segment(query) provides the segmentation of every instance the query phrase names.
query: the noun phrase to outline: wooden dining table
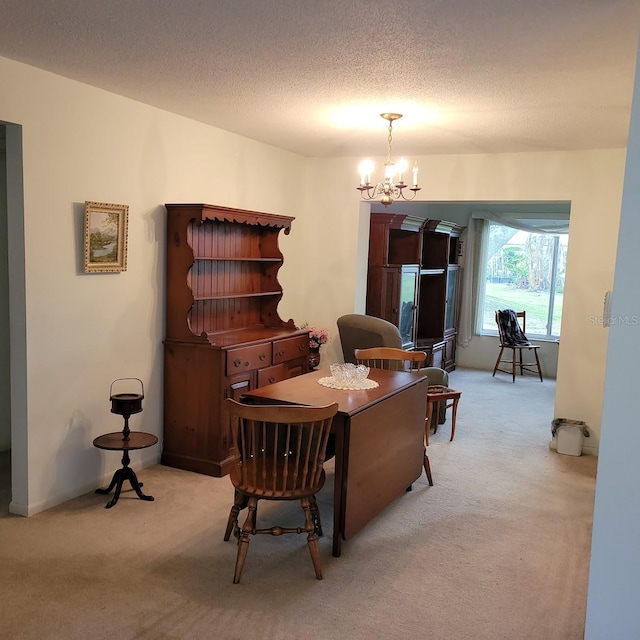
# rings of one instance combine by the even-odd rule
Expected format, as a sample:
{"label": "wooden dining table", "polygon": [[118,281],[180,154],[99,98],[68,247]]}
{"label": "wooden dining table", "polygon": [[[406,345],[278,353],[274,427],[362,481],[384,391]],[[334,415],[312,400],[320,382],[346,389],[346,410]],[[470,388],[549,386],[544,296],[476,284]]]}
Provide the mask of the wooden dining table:
{"label": "wooden dining table", "polygon": [[321,369],[247,392],[242,397],[243,402],[255,404],[281,404],[326,405],[337,401],[339,408],[332,427],[335,439],[335,464],[333,518],[333,556],[340,557],[342,541],[350,539],[394,500],[405,493],[420,476],[425,462],[424,438],[426,400],[428,382],[426,377],[416,372],[403,372],[371,369],[369,379],[377,381],[379,387],[363,390],[348,390],[329,388],[317,382],[322,378],[331,376],[329,369]]}

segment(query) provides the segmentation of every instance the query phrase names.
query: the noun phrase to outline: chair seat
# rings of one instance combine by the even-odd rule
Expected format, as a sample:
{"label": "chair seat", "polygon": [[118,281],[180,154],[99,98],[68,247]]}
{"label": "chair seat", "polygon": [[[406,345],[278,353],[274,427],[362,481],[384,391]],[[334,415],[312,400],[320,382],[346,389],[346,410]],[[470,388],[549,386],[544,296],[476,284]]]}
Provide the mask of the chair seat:
{"label": "chair seat", "polygon": [[297,500],[315,493],[325,484],[325,473],[323,468],[319,480],[310,484],[309,468],[296,470],[294,460],[288,458],[286,463],[279,458],[274,466],[273,459],[252,458],[243,461],[231,468],[230,478],[235,488],[245,494],[254,496],[260,499]]}
{"label": "chair seat", "polygon": [[506,348],[520,348],[537,349],[541,345],[534,344],[528,341],[521,343],[516,344],[505,342],[501,342],[499,346]]}

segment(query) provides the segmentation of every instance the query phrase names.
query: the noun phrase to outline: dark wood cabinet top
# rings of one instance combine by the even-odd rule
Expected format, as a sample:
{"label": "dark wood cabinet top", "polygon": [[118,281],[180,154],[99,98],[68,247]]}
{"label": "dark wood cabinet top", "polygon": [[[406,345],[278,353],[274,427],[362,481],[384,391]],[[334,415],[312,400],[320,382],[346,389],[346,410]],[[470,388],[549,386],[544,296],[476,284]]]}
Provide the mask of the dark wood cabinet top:
{"label": "dark wood cabinet top", "polygon": [[201,221],[206,219],[213,220],[264,226],[282,227],[287,233],[294,218],[289,216],[285,216],[276,214],[271,214],[207,204],[164,204],[168,211],[177,211],[188,212]]}
{"label": "dark wood cabinet top", "polygon": [[[206,334],[206,342],[201,343],[201,346],[208,347],[217,347],[221,349],[232,348],[241,345],[248,346],[269,340],[273,340],[284,339],[300,335],[308,335],[308,331],[284,327],[270,328],[261,326],[251,327],[223,332]],[[186,342],[190,344],[193,341],[175,340],[167,338],[164,343],[177,343]]]}
{"label": "dark wood cabinet top", "polygon": [[282,231],[289,233],[293,217],[199,203],[165,204],[167,212],[167,280],[166,341],[223,346],[270,339],[279,332],[291,333],[296,331],[293,320],[283,321],[279,316],[277,308],[284,292],[278,282],[278,272],[284,259],[278,245],[278,237]]}

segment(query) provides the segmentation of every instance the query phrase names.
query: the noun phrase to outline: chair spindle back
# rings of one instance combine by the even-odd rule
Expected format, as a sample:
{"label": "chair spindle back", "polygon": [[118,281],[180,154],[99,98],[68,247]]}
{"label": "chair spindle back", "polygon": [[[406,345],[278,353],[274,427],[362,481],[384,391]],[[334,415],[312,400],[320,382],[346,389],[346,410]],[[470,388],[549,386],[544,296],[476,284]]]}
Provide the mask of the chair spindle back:
{"label": "chair spindle back", "polygon": [[339,406],[335,403],[324,407],[309,407],[286,405],[242,405],[228,398],[227,405],[232,421],[232,442],[235,461],[231,473],[231,481],[237,489],[265,498],[294,498],[315,493],[322,487],[324,480],[323,466],[332,420]]}

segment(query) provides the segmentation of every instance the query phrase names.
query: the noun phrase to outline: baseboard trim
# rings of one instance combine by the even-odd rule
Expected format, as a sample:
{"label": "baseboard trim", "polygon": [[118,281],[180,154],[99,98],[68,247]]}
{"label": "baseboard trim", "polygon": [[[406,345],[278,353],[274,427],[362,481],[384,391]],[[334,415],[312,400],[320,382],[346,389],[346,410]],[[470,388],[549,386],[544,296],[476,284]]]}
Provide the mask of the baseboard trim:
{"label": "baseboard trim", "polygon": [[[9,502],[9,512],[12,514],[25,517],[30,517],[85,494],[94,492],[96,488],[102,487],[108,484],[113,476],[113,472],[119,467],[115,466],[95,479],[86,482],[72,491],[60,493],[49,496],[44,500],[26,505],[13,501]],[[137,472],[146,468],[160,463],[160,454],[152,451],[148,451],[143,453],[140,457],[140,461],[135,464],[130,465]]]}

